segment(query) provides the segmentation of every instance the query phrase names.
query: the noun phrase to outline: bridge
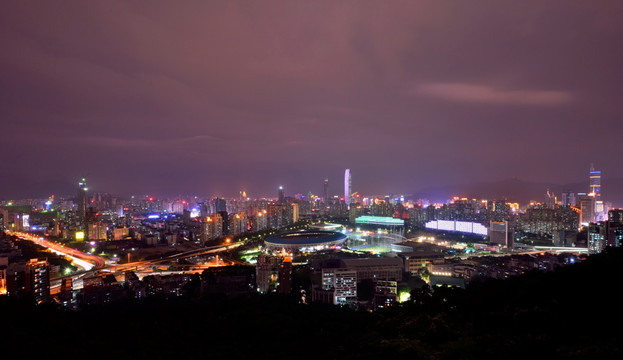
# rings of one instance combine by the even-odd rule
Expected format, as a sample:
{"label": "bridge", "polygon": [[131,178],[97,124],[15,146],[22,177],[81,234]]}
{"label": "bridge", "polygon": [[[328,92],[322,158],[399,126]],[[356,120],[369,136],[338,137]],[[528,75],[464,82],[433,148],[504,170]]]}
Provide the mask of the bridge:
{"label": "bridge", "polygon": [[535,251],[545,251],[559,253],[569,252],[574,253],[579,253],[588,254],[588,248],[570,247],[565,247],[545,246],[535,246],[533,247]]}

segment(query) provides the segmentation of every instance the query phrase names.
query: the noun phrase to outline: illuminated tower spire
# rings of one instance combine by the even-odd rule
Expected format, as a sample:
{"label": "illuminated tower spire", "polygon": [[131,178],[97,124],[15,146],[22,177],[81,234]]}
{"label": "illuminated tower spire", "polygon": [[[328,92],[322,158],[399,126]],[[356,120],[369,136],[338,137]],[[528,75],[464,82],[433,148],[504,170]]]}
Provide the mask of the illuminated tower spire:
{"label": "illuminated tower spire", "polygon": [[324,182],[324,202],[326,205],[329,201],[329,197],[328,188],[329,183],[328,179],[325,179]]}
{"label": "illuminated tower spire", "polygon": [[352,184],[350,168],[345,170],[344,189],[344,200],[347,206],[349,206],[351,201],[352,188]]}

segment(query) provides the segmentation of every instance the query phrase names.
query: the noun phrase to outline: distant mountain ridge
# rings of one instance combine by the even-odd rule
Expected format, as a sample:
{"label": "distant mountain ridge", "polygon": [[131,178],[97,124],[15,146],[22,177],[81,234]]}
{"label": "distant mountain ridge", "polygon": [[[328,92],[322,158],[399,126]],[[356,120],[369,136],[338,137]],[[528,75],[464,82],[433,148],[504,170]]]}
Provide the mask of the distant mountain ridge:
{"label": "distant mountain ridge", "polygon": [[[530,182],[517,179],[506,179],[501,181],[491,182],[480,182],[465,184],[459,184],[427,188],[421,191],[414,193],[413,198],[426,198],[432,201],[439,202],[443,202],[454,196],[482,199],[501,199],[505,198],[512,202],[517,202],[521,204],[526,204],[532,201],[544,201],[548,189],[552,192],[560,199],[562,192],[566,190],[570,190],[576,193],[581,192],[588,192],[589,188],[589,184],[588,180],[582,182],[562,184],[539,182]],[[602,199],[606,202],[611,202],[615,208],[623,206],[623,178],[603,178],[601,186],[602,190]]]}

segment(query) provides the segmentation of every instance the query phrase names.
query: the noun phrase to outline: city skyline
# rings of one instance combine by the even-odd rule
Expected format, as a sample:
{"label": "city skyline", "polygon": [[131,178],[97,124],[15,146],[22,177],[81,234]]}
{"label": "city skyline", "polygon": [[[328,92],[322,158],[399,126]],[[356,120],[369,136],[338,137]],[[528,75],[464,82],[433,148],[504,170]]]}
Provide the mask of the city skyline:
{"label": "city skyline", "polygon": [[[601,176],[601,171],[595,170],[592,166],[588,176],[584,181],[563,184],[547,183],[532,183],[523,181],[519,179],[509,179],[493,182],[483,182],[468,184],[455,184],[447,186],[433,187],[417,192],[403,192],[393,191],[385,193],[369,193],[351,192],[363,198],[370,197],[405,196],[412,200],[422,199],[428,201],[443,203],[450,200],[454,197],[501,199],[520,202],[524,204],[534,201],[539,202],[543,201],[543,197],[554,197],[564,204],[565,197],[570,193],[574,196],[589,193],[595,193],[592,185],[595,172]],[[143,197],[164,199],[189,197],[208,198],[229,198],[234,199],[244,194],[245,198],[254,199],[273,199],[281,202],[284,196],[291,197],[305,196],[310,193],[322,200],[326,198],[338,198],[344,200],[350,177],[350,169],[346,169],[343,176],[344,186],[331,192],[328,186],[329,179],[326,177],[318,189],[304,189],[300,186],[296,185],[287,188],[282,185],[277,186],[268,193],[254,193],[252,189],[244,188],[233,194],[214,192],[146,192],[146,191],[134,193],[127,192],[115,193],[104,187],[92,188],[88,191],[93,194],[109,194],[121,197]],[[72,194],[75,190],[75,184],[61,184],[54,183],[44,189],[40,188],[26,195],[10,196],[5,193],[0,196],[0,201],[54,197],[73,198]],[[615,179],[606,187],[608,195],[604,202],[611,206],[620,207],[622,196],[621,192],[623,179]],[[87,179],[83,178],[78,181],[78,195],[75,201],[80,201]],[[601,200],[601,191],[595,198]]]}
{"label": "city skyline", "polygon": [[[5,1],[0,2],[0,229],[0,314],[10,329],[3,334],[7,352],[34,359],[68,352],[120,358],[271,358],[295,355],[304,358],[364,359],[373,357],[435,359],[621,358],[620,311],[598,312],[600,304],[619,304],[623,298],[616,290],[623,257],[623,152],[621,111],[623,102],[623,0],[448,0],[444,1],[218,0]],[[118,344],[107,346],[111,334]]]}
{"label": "city skyline", "polygon": [[161,193],[235,194],[243,188],[268,197],[279,183],[295,192],[322,192],[322,180],[327,178],[335,185],[346,167],[356,172],[355,188],[362,193],[414,193],[435,186],[516,179],[532,182],[563,184],[585,181],[587,167],[593,162],[607,180],[623,178],[623,169],[614,161],[623,148],[617,136],[623,129],[620,114],[621,75],[623,24],[619,21],[623,6],[619,1],[591,3],[556,1],[439,4],[427,2],[392,4],[264,2],[260,5],[234,2],[191,2],[183,8],[156,1],[146,8],[137,3],[112,1],[104,3],[67,2],[31,4],[4,2],[0,20],[5,55],[0,61],[0,115],[3,119],[0,150],[6,159],[0,184],[4,197],[22,197],[45,184],[52,194],[85,175],[96,188],[113,193]]}

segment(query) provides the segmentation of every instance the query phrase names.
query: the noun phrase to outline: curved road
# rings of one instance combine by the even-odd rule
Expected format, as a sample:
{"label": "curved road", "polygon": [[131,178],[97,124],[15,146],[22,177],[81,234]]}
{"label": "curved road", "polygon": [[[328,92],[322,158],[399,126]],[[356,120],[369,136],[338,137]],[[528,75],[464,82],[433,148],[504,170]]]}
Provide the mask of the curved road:
{"label": "curved road", "polygon": [[19,232],[7,231],[7,234],[15,236],[23,240],[27,240],[35,243],[41,246],[45,247],[58,254],[70,257],[73,261],[73,263],[86,270],[97,269],[103,269],[106,265],[106,260],[100,257],[82,252],[51,241],[49,241],[44,238],[34,234]]}

